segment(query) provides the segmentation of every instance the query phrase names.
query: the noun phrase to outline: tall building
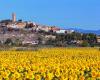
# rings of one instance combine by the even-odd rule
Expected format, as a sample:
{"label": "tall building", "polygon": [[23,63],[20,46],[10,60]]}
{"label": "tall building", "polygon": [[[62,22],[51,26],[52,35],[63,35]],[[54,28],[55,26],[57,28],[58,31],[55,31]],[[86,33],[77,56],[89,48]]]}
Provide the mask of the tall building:
{"label": "tall building", "polygon": [[16,22],[16,14],[14,13],[12,13],[12,22]]}

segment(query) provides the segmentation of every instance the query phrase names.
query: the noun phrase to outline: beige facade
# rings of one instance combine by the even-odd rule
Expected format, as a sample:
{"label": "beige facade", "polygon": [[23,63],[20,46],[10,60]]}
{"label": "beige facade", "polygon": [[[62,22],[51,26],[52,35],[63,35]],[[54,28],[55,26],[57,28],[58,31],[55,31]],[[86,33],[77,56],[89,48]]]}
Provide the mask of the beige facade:
{"label": "beige facade", "polygon": [[25,27],[26,25],[26,23],[24,22],[20,22],[22,23],[18,23],[12,24],[14,23],[10,23],[6,26],[9,28],[19,28],[20,29]]}
{"label": "beige facade", "polygon": [[44,26],[40,28],[42,30],[48,32],[49,31],[49,27],[45,26]]}
{"label": "beige facade", "polygon": [[100,43],[100,36],[97,37],[97,42]]}
{"label": "beige facade", "polygon": [[26,23],[22,22],[24,23],[18,23],[15,25],[19,28],[24,28],[26,25]]}

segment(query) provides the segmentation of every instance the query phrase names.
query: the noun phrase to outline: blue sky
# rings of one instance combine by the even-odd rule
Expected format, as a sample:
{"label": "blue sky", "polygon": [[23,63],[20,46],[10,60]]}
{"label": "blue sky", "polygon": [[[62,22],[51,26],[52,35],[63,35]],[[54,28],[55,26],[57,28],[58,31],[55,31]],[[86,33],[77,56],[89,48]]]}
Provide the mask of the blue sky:
{"label": "blue sky", "polygon": [[33,21],[41,24],[50,25],[54,25],[59,26],[63,28],[74,28],[89,29],[93,30],[96,29],[100,29],[100,0],[1,0],[0,3],[0,20],[4,19],[8,19],[11,18],[11,13],[14,12],[16,13],[17,17],[17,19],[22,19],[26,21],[26,20],[29,21]]}

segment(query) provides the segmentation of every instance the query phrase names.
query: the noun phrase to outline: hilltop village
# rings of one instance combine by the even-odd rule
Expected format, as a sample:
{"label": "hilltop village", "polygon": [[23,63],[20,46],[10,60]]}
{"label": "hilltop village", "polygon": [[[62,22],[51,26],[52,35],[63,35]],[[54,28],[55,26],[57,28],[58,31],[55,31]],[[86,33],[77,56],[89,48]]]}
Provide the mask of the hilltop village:
{"label": "hilltop village", "polygon": [[63,29],[60,28],[55,26],[51,26],[41,25],[34,22],[23,21],[21,20],[16,20],[16,14],[14,13],[12,13],[12,19],[2,20],[0,22],[0,44],[1,48],[3,46],[20,46],[18,47],[23,46],[36,46],[43,45],[41,46],[45,45],[44,46],[48,45],[64,47],[69,46],[77,46],[81,47],[88,46],[99,46],[100,42],[100,36],[98,36],[92,33],[84,34],[86,33],[80,33],[73,30],[69,30]]}

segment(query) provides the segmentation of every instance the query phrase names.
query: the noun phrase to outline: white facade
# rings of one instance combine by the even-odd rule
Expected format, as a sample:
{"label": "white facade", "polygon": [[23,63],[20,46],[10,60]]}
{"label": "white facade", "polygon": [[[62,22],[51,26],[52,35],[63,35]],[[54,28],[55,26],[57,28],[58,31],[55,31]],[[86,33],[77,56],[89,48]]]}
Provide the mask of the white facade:
{"label": "white facade", "polygon": [[6,26],[9,28],[17,28],[19,27],[14,24],[10,24]]}
{"label": "white facade", "polygon": [[58,30],[60,31],[56,31],[56,33],[65,33],[66,30]]}
{"label": "white facade", "polygon": [[68,34],[70,34],[74,32],[74,30],[66,30]]}
{"label": "white facade", "polygon": [[33,41],[29,40],[31,41],[25,40],[21,43],[24,45],[25,44],[30,44],[34,45],[38,44],[38,41]]}

